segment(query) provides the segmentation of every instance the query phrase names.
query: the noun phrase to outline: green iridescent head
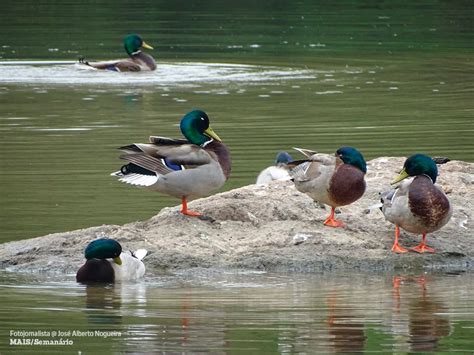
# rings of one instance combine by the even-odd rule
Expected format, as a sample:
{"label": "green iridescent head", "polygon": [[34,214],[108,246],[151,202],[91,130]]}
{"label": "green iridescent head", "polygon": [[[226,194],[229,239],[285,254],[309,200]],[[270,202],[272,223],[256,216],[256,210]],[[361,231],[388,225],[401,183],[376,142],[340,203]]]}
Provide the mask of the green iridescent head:
{"label": "green iridescent head", "polygon": [[121,261],[120,256],[122,249],[121,245],[116,241],[112,239],[103,238],[92,241],[86,248],[85,251],[85,257],[87,260],[92,259],[105,259],[112,258],[116,264],[121,265]]}
{"label": "green iridescent head", "polygon": [[194,144],[198,145],[202,145],[212,139],[219,141],[222,141],[217,134],[213,130],[210,126],[209,118],[205,112],[200,110],[193,110],[185,115],[182,119],[180,123],[180,128],[183,135],[188,141]]}
{"label": "green iridescent head", "polygon": [[336,152],[336,156],[338,156],[345,164],[349,164],[356,167],[363,172],[366,173],[367,171],[366,161],[365,160],[361,153],[356,149],[352,147],[346,146],[347,147],[342,147],[337,150]]}
{"label": "green iridescent head", "polygon": [[405,161],[404,166],[402,170],[392,183],[393,184],[398,182],[408,177],[412,176],[425,175],[429,176],[435,184],[438,175],[438,171],[436,163],[434,162],[432,158],[423,154],[414,154]]}
{"label": "green iridescent head", "polygon": [[128,55],[132,55],[135,54],[140,51],[141,48],[153,49],[154,48],[144,42],[142,38],[138,35],[134,34],[130,34],[124,38],[124,47]]}

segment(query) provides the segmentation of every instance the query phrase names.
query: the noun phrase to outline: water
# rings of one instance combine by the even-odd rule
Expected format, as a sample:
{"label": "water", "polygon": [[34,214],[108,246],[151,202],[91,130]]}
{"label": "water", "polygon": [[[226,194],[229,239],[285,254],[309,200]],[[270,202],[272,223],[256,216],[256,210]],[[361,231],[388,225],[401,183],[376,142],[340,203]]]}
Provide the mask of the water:
{"label": "water", "polygon": [[[61,278],[38,278],[1,273],[0,278],[0,313],[3,320],[0,324],[0,351],[41,351],[47,353],[75,353],[132,351],[149,352],[153,351],[184,352],[209,351],[220,353],[284,353],[307,352],[315,353],[340,352],[408,352],[413,351],[472,352],[474,331],[473,313],[474,303],[471,294],[474,281],[473,274],[413,274],[409,275],[351,274],[318,274],[314,275],[270,274],[247,271],[238,273],[185,273],[174,275],[148,276],[144,281],[134,284],[99,286],[76,285],[72,276]],[[54,346],[9,346],[10,339],[22,338],[16,333],[10,336],[10,331],[33,331],[42,330],[45,336],[25,336],[24,339],[52,340],[56,339],[71,340],[74,345]]]}

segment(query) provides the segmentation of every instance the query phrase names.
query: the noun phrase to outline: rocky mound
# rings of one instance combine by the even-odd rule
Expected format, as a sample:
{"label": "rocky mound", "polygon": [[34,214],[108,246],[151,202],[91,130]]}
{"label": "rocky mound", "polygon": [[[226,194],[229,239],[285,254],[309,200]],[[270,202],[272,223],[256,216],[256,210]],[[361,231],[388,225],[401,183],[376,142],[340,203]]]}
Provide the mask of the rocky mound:
{"label": "rocky mound", "polygon": [[[422,254],[410,253],[399,255],[390,252],[395,227],[385,220],[378,208],[367,214],[367,208],[379,201],[379,192],[387,190],[390,182],[403,164],[405,158],[379,158],[369,162],[366,179],[368,187],[364,196],[354,204],[340,208],[339,218],[346,223],[346,228],[333,229],[322,224],[329,212],[295,189],[291,182],[277,182],[264,186],[251,185],[190,202],[190,208],[204,213],[206,218],[180,216],[178,207],[166,208],[149,220],[131,223],[122,226],[106,225],[8,243],[0,245],[0,267],[14,271],[74,273],[83,262],[83,251],[88,242],[99,237],[109,237],[118,240],[125,249],[146,248],[150,253],[145,259],[148,272],[153,273],[163,269],[214,268],[221,269],[240,268],[279,271],[295,271],[310,272],[335,269],[362,270],[387,270],[399,268],[445,268],[472,269],[474,264],[474,239],[472,235],[473,224],[474,164],[460,161],[452,161],[440,167],[440,176],[437,183],[444,189],[455,209],[451,221],[441,230],[428,235],[428,244],[437,250],[437,254]],[[421,236],[401,232],[401,243],[404,247],[418,245]]]}

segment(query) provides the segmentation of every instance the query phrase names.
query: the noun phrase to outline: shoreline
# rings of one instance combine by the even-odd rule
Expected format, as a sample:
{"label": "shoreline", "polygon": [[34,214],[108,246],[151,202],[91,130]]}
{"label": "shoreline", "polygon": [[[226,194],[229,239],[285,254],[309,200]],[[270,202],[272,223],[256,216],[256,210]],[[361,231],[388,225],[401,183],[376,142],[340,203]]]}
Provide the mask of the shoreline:
{"label": "shoreline", "polygon": [[[441,165],[437,184],[445,191],[453,206],[453,216],[445,227],[427,236],[427,244],[437,249],[435,254],[419,254],[412,252],[401,255],[390,252],[395,229],[378,209],[366,214],[367,208],[380,200],[377,194],[390,188],[389,183],[400,169],[405,159],[400,157],[381,157],[368,162],[367,189],[363,197],[351,205],[341,207],[339,217],[347,227],[335,229],[322,224],[330,209],[323,209],[307,196],[297,191],[291,182],[274,182],[268,185],[249,185],[190,202],[188,207],[203,213],[207,218],[188,217],[179,214],[179,206],[166,208],[150,219],[121,225],[104,225],[0,244],[0,269],[16,272],[74,274],[84,262],[83,250],[91,240],[102,237],[110,237],[120,242],[124,250],[147,249],[149,253],[144,260],[149,275],[164,270],[169,271],[191,269],[242,269],[283,272],[360,271],[421,270],[474,270],[473,206],[474,194],[474,163],[454,161]],[[400,241],[403,246],[410,247],[419,243],[421,236],[402,231]]]}

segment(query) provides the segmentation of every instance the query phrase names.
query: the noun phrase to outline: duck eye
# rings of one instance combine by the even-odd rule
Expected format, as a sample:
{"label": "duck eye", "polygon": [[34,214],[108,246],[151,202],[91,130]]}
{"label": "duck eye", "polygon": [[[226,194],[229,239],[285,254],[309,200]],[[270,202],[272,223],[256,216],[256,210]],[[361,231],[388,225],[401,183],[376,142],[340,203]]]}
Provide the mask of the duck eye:
{"label": "duck eye", "polygon": [[201,117],[200,119],[203,121],[205,121],[205,118]]}

